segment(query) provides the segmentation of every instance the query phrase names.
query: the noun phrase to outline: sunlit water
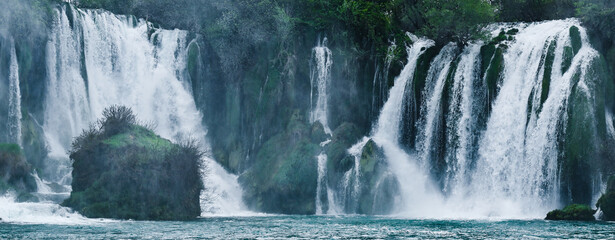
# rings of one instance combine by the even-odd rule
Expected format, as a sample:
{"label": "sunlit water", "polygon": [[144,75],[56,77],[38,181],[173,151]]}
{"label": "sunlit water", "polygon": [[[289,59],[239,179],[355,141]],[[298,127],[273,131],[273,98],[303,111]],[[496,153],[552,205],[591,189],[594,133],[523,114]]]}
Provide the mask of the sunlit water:
{"label": "sunlit water", "polygon": [[283,238],[306,239],[393,239],[402,238],[435,239],[524,239],[536,238],[579,239],[606,239],[615,237],[615,222],[559,222],[539,220],[415,220],[357,216],[339,217],[317,216],[258,216],[260,217],[202,218],[195,221],[183,222],[95,221],[74,225],[24,224],[0,223],[0,239],[26,238],[81,239],[176,239],[180,238],[249,239],[279,239]]}

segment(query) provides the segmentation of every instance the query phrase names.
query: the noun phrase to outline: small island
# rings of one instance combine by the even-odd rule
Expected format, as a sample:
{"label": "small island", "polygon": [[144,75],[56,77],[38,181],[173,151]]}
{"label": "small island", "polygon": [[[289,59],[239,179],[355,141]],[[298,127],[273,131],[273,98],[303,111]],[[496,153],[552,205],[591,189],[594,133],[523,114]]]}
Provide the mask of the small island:
{"label": "small island", "polygon": [[202,154],[194,140],[176,144],[155,134],[151,128],[138,124],[135,116],[130,108],[122,106],[113,106],[104,110],[102,119],[85,131],[74,140],[70,154],[73,167],[72,191],[70,197],[64,201],[63,205],[72,208],[87,217],[144,220],[191,220],[201,215],[200,194],[203,187],[200,171]]}
{"label": "small island", "polygon": [[594,213],[595,215],[596,210],[591,209],[589,206],[581,204],[572,204],[567,206],[561,210],[557,209],[550,212],[546,216],[545,220],[561,220],[582,221],[595,221]]}

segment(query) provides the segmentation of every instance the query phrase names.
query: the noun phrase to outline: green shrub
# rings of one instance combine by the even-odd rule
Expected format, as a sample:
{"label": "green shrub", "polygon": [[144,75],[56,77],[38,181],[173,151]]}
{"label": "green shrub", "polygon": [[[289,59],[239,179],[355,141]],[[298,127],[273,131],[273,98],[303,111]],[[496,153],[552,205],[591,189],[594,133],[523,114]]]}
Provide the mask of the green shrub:
{"label": "green shrub", "polygon": [[62,204],[74,209],[88,217],[145,220],[181,220],[194,219],[200,215],[200,193],[203,188],[200,171],[203,154],[195,141],[190,140],[175,144],[158,136],[151,130],[137,124],[136,117],[130,108],[119,106],[113,106],[104,110],[104,117],[74,140],[69,156],[73,161],[73,179],[71,196]]}
{"label": "green shrub", "polygon": [[594,221],[595,219],[593,215],[595,214],[596,210],[591,209],[589,206],[580,204],[572,204],[567,206],[562,210],[554,210],[548,213],[545,220],[569,220],[590,221]]}

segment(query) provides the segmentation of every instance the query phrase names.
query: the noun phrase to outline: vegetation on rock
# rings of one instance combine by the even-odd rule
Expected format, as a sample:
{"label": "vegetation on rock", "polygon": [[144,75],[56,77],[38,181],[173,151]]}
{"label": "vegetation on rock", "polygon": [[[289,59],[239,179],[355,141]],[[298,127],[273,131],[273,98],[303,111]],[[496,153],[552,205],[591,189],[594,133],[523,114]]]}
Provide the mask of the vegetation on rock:
{"label": "vegetation on rock", "polygon": [[606,192],[600,197],[596,205],[602,213],[602,220],[611,221],[615,221],[615,176],[611,176],[608,180]]}
{"label": "vegetation on rock", "polygon": [[565,207],[564,209],[560,210],[559,209],[549,212],[544,220],[568,220],[589,221],[594,221],[595,219],[594,215],[596,211],[590,208],[589,206],[580,204],[572,204]]}
{"label": "vegetation on rock", "polygon": [[14,191],[17,195],[17,199],[21,201],[31,200],[35,200],[37,199],[29,193],[36,191],[37,187],[36,182],[32,174],[32,170],[30,164],[26,162],[26,160],[22,150],[17,144],[0,144],[0,194],[4,194],[8,191]]}
{"label": "vegetation on rock", "polygon": [[70,156],[73,163],[73,179],[71,196],[62,204],[74,209],[87,217],[145,220],[187,220],[196,218],[201,214],[199,197],[203,186],[200,172],[202,153],[194,141],[187,141],[177,145],[156,135],[152,130],[138,124],[135,116],[130,108],[119,106],[113,106],[103,110],[104,117],[74,140]]}
{"label": "vegetation on rock", "polygon": [[265,143],[257,155],[257,160],[254,166],[240,176],[239,181],[244,187],[244,200],[250,208],[259,211],[289,214],[314,214],[316,210],[314,200],[316,195],[317,171],[316,156],[318,152],[322,134],[322,128],[316,127],[311,127],[305,123],[305,119],[296,110],[291,120],[285,131],[273,137]]}

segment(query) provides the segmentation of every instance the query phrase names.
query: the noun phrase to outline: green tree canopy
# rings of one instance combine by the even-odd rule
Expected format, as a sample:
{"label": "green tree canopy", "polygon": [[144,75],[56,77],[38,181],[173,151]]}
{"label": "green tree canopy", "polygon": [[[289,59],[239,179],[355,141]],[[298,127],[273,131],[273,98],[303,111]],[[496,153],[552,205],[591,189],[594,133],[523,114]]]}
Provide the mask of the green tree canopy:
{"label": "green tree canopy", "polygon": [[423,12],[426,24],[421,28],[419,32],[439,42],[444,42],[451,39],[460,42],[466,42],[477,36],[479,32],[485,24],[495,20],[495,9],[487,0],[424,0],[419,3],[421,12]]}

